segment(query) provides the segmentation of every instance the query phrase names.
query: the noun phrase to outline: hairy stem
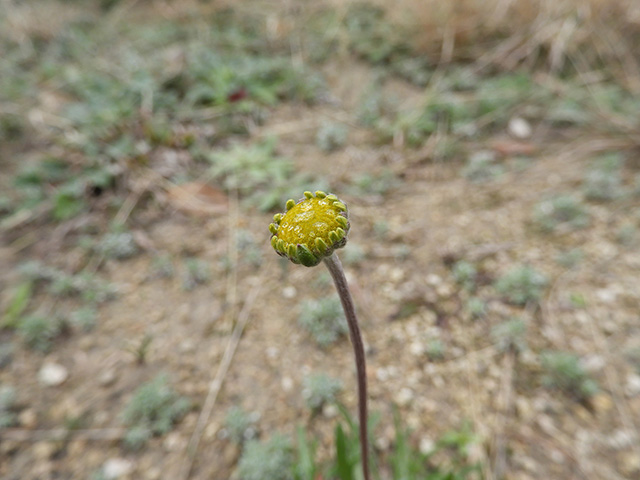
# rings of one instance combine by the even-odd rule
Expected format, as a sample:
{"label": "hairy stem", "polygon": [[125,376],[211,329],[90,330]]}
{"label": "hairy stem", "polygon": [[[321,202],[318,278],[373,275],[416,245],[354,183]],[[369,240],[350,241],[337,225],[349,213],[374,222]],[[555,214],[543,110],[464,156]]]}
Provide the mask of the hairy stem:
{"label": "hairy stem", "polygon": [[360,330],[358,323],[354,305],[341,263],[336,254],[333,254],[323,259],[335,283],[345,314],[348,324],[351,340],[354,350],[357,374],[359,426],[363,474],[364,480],[370,480],[369,467],[367,420],[368,416],[367,411],[367,389],[366,366],[364,347]]}

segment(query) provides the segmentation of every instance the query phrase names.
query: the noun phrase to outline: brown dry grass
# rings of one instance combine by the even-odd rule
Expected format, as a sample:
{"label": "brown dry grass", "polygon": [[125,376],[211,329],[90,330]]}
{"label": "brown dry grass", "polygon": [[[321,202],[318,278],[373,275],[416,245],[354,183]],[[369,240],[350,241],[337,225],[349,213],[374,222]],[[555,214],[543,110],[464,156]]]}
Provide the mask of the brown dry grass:
{"label": "brown dry grass", "polygon": [[[583,73],[606,67],[608,73],[633,91],[640,91],[640,51],[636,47],[640,38],[640,2],[632,0],[454,0],[447,2],[436,0],[401,0],[391,3],[377,0],[377,4],[387,9],[390,16],[397,23],[411,27],[415,32],[411,39],[418,50],[443,63],[455,61],[473,61],[483,68],[513,69],[519,66],[544,67],[555,73],[570,69]],[[355,2],[348,0],[334,0],[330,2],[345,7]]]}

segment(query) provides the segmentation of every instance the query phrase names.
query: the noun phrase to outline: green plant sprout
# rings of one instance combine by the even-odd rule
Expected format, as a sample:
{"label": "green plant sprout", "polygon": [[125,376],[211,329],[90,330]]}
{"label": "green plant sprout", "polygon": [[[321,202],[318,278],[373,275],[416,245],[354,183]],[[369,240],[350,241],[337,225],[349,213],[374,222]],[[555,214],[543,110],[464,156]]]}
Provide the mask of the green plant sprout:
{"label": "green plant sprout", "polygon": [[[338,296],[330,296],[332,297],[321,298],[317,300],[309,300],[302,303],[301,310],[298,321],[300,326],[310,333],[314,340],[320,347],[324,348],[336,341],[348,332],[348,325],[342,310],[341,304]],[[329,277],[327,282],[332,282]]]}
{"label": "green plant sprout", "polygon": [[588,402],[592,396],[596,394],[599,390],[598,383],[590,376],[581,363],[579,357],[573,353],[561,351],[549,351],[541,353],[541,361],[544,372],[542,379],[542,384],[546,387],[552,390],[559,390],[580,402]]}
{"label": "green plant sprout", "polygon": [[312,412],[316,413],[321,410],[324,405],[336,402],[336,398],[343,388],[341,380],[332,377],[323,373],[309,375],[303,379],[303,389],[302,393],[306,403]]}
{"label": "green plant sprout", "polygon": [[17,423],[18,418],[15,412],[16,408],[16,393],[14,388],[9,385],[2,385],[0,388],[0,429],[11,427]]}
{"label": "green plant sprout", "polygon": [[265,479],[274,480],[293,480],[292,469],[294,461],[292,446],[288,438],[280,434],[276,434],[269,439],[262,442],[256,439],[248,441],[241,455],[238,466],[238,476],[243,480],[261,480]]}
{"label": "green plant sprout", "polygon": [[229,409],[226,414],[224,421],[224,428],[223,433],[233,442],[238,445],[241,445],[245,442],[254,438],[257,434],[255,423],[259,417],[258,412],[248,413],[241,407],[236,405]]}
{"label": "green plant sprout", "polygon": [[351,340],[354,350],[357,374],[359,426],[363,479],[370,480],[368,455],[367,398],[366,364],[363,342],[353,302],[341,263],[334,251],[345,246],[350,227],[346,205],[335,195],[319,191],[314,192],[305,191],[302,199],[297,202],[290,198],[286,203],[286,212],[275,214],[273,223],[269,225],[272,246],[279,255],[287,258],[294,263],[312,267],[323,261],[327,267],[335,283],[347,320]]}
{"label": "green plant sprout", "polygon": [[191,408],[191,404],[188,398],[178,395],[168,383],[167,376],[159,375],[154,379],[140,386],[135,392],[122,414],[123,421],[128,426],[123,445],[133,450],[141,448],[152,436],[165,434],[172,430],[174,426]]}

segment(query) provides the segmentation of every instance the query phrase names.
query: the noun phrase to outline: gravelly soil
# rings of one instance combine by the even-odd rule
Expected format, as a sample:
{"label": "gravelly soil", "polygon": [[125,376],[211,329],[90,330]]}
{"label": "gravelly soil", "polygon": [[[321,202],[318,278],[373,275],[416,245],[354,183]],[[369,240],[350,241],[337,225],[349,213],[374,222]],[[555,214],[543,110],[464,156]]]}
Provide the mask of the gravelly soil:
{"label": "gravelly soil", "polygon": [[[469,457],[484,462],[486,474],[521,479],[632,479],[640,475],[640,387],[627,353],[640,346],[638,275],[640,264],[638,242],[626,247],[615,238],[621,224],[638,222],[640,199],[630,196],[608,203],[587,203],[592,223],[585,229],[544,235],[532,226],[532,213],[539,200],[558,193],[579,191],[590,153],[547,134],[532,137],[536,152],[523,164],[507,155],[499,159],[507,173],[486,183],[472,184],[461,175],[462,161],[432,162],[418,152],[372,144],[369,132],[353,127],[346,148],[326,155],[315,147],[315,133],[324,118],[350,118],[356,82],[371,74],[367,66],[356,64],[325,66],[338,106],[284,106],[274,109],[268,123],[253,133],[257,137],[279,132],[281,154],[293,158],[300,169],[325,176],[348,206],[352,228],[343,258],[355,244],[364,251],[364,259],[346,265],[368,350],[371,410],[381,414],[375,445],[383,459],[393,437],[393,405],[397,405],[415,443],[427,446],[445,432],[468,423],[479,438]],[[11,363],[0,371],[1,382],[17,387],[19,426],[1,434],[0,473],[6,479],[87,479],[109,459],[123,458],[132,462],[126,478],[177,479],[187,458],[186,447],[239,317],[249,319],[198,447],[191,479],[225,479],[232,473],[240,452],[219,434],[227,411],[233,404],[260,414],[259,431],[264,438],[277,431],[292,434],[298,424],[305,425],[321,439],[319,455],[326,458],[331,453],[334,411],[312,418],[299,391],[306,374],[323,371],[341,379],[347,387],[339,399],[355,413],[355,384],[352,352],[346,337],[323,350],[297,324],[301,301],[332,294],[325,271],[283,264],[270,248],[267,227],[271,216],[246,209],[231,197],[202,215],[203,205],[190,209],[170,196],[158,194],[153,201],[139,204],[128,219],[143,252],[128,261],[105,260],[98,273],[117,288],[117,298],[101,306],[95,330],[75,333],[59,340],[47,356],[34,353],[16,342]],[[152,440],[143,450],[131,453],[121,447],[121,411],[137,386],[164,371],[177,391],[193,400],[194,407],[170,434]],[[72,270],[80,256],[73,232],[66,235],[59,226],[34,225],[8,234],[0,252],[2,289],[16,281],[15,265],[36,258]],[[586,403],[543,387],[539,353],[550,349],[575,352],[600,386],[599,392]],[[494,281],[514,266],[529,264],[551,279],[540,304],[520,307],[506,303],[492,287]],[[454,281],[450,262],[461,259],[475,263],[480,273],[476,295],[487,301],[487,315],[475,320],[465,307],[470,294]],[[400,180],[385,196],[355,194],[348,184],[355,174],[390,169]],[[526,348],[517,354],[502,351],[491,333],[493,327],[514,316],[524,319]],[[211,267],[211,281],[186,291],[178,258],[197,256]],[[37,375],[44,363],[64,365],[70,376],[58,387],[42,387]],[[158,252],[168,254],[178,268],[172,279],[153,276],[153,259]],[[233,241],[238,230],[252,234],[259,258],[253,265]],[[578,247],[585,256],[573,269],[559,265],[557,256]],[[130,351],[147,335],[152,339],[146,363],[138,365]],[[81,429],[58,438],[54,429],[68,425],[70,418],[82,418]],[[503,132],[467,149],[488,148],[497,140],[509,139]],[[26,249],[16,249],[16,240],[33,232],[37,236]],[[441,359],[428,354],[435,339],[444,346]],[[393,85],[408,99],[420,92],[406,85]],[[625,185],[629,185],[634,172],[629,166],[624,172]],[[571,301],[572,293],[586,299],[583,307]],[[237,259],[236,268],[229,268],[224,258]],[[2,340],[12,341],[11,333],[2,332]],[[61,238],[54,251],[49,242]],[[206,197],[205,204],[222,200]]]}

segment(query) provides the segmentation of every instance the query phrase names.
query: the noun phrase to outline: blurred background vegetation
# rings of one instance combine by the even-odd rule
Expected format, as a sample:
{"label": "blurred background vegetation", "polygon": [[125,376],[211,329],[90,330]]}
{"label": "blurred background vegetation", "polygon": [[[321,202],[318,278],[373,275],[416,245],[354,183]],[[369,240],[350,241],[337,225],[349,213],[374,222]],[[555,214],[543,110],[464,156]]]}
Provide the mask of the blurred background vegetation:
{"label": "blurred background vegetation", "polygon": [[305,190],[332,190],[349,203],[353,228],[350,244],[341,252],[361,310],[371,368],[375,476],[380,479],[633,478],[640,474],[640,342],[638,280],[640,232],[640,4],[634,0],[401,0],[397,2],[305,1],[0,0],[0,457],[0,476],[10,479],[83,478],[171,478],[349,480],[359,478],[357,429],[352,418],[355,388],[345,324],[326,273],[290,267],[270,252],[267,227],[272,214]]}

